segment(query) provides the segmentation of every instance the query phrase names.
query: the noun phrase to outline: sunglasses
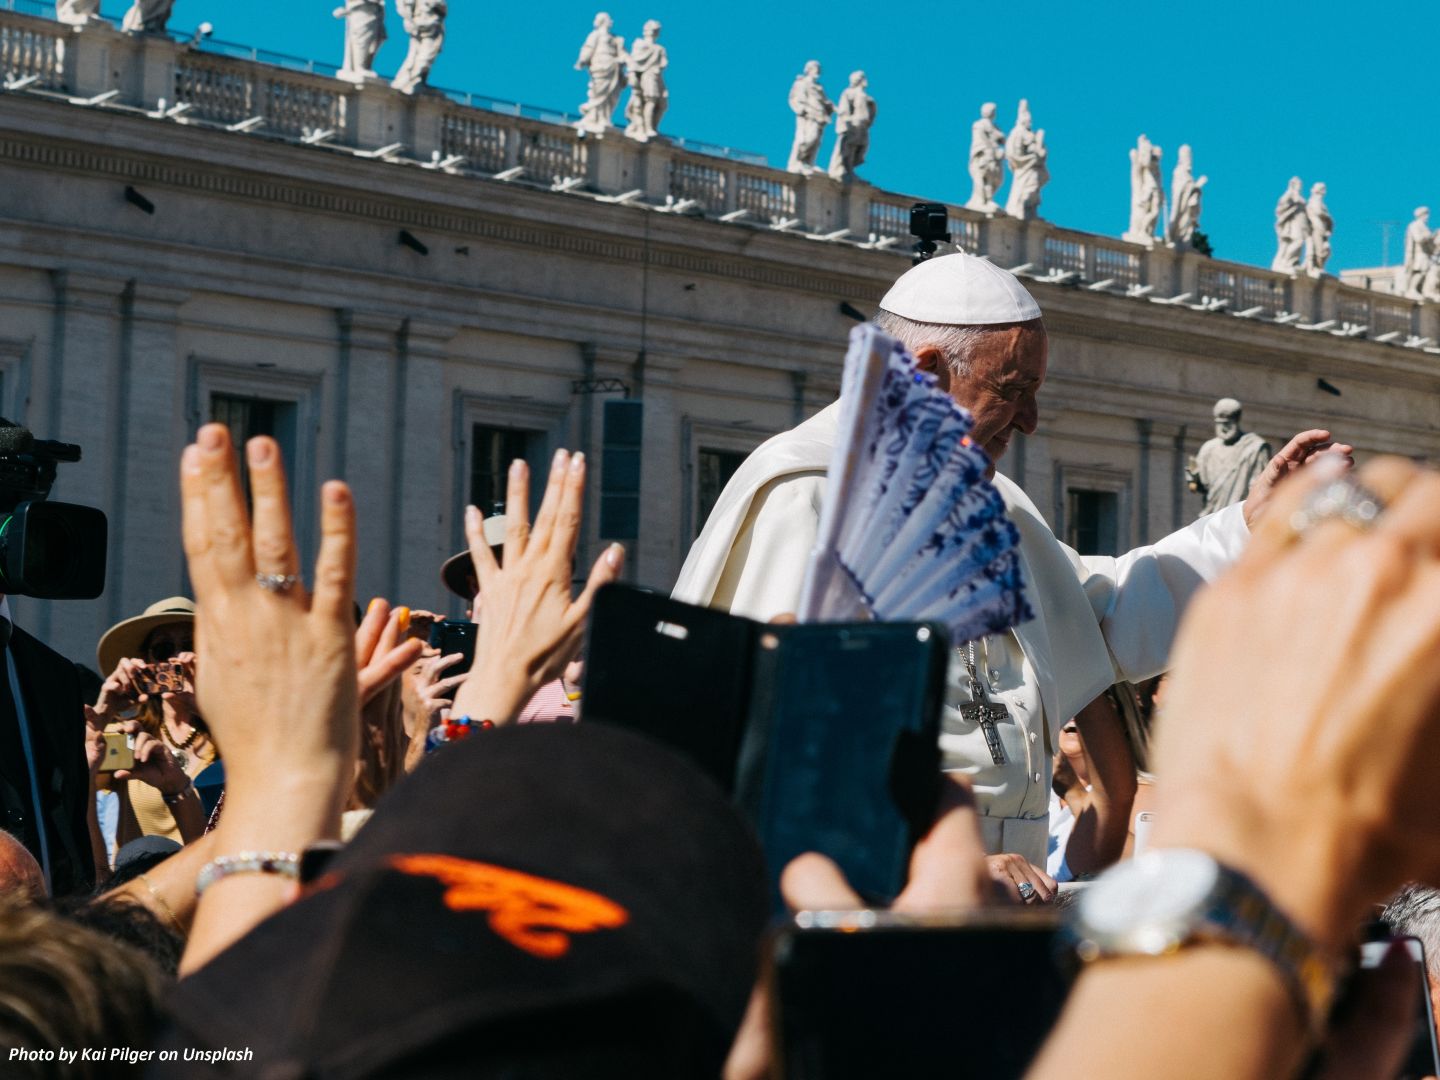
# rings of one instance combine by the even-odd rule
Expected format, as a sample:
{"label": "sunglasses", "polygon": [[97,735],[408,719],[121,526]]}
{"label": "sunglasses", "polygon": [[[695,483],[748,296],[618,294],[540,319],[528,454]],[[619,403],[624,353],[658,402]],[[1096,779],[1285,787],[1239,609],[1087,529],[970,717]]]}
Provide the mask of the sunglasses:
{"label": "sunglasses", "polygon": [[143,650],[145,659],[157,663],[167,661],[183,652],[193,651],[193,637],[176,637],[162,636],[147,642]]}

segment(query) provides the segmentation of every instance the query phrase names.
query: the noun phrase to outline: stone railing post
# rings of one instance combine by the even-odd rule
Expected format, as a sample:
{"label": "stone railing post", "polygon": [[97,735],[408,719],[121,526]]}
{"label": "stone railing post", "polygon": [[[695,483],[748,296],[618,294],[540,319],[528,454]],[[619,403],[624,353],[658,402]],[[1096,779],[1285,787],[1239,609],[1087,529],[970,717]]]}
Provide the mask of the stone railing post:
{"label": "stone railing post", "polygon": [[413,150],[412,117],[408,97],[393,89],[381,79],[367,79],[362,82],[356,82],[347,95],[345,143],[359,149],[375,149],[401,142],[407,150]]}
{"label": "stone railing post", "polygon": [[806,231],[817,234],[827,234],[849,226],[848,211],[844,204],[844,191],[842,185],[825,174],[818,172],[800,179],[797,185],[797,197],[796,216],[800,218]]}
{"label": "stone railing post", "polygon": [[842,206],[840,223],[835,228],[846,227],[852,236],[863,239],[868,238],[869,228],[869,207],[871,199],[876,189],[865,181],[857,179],[844,187],[842,195]]}
{"label": "stone railing post", "polygon": [[979,253],[987,256],[998,265],[1007,269],[1025,262],[1024,247],[1024,223],[1004,215],[996,215],[987,219],[981,226]]}
{"label": "stone railing post", "polygon": [[432,159],[435,154],[442,153],[443,135],[443,118],[451,103],[441,94],[420,91],[409,97],[408,139],[406,140],[414,157],[423,160]]}
{"label": "stone railing post", "polygon": [[1440,342],[1440,304],[1432,302],[1425,302],[1418,305],[1414,324],[1416,328],[1414,332],[1423,338],[1428,337],[1434,342]]}
{"label": "stone railing post", "polygon": [[[68,27],[69,34],[65,41],[65,87],[76,97],[89,98],[113,89],[127,89],[122,85],[117,85],[116,62],[129,43],[127,37],[107,22],[93,21],[82,27]],[[137,100],[129,104],[144,104]]]}
{"label": "stone railing post", "polygon": [[[1185,290],[1179,284],[1182,277],[1182,267],[1187,255],[1197,258],[1193,253],[1180,251],[1162,244],[1157,244],[1150,249],[1137,248],[1141,265],[1140,284],[1152,286],[1154,295],[1164,297],[1176,295]],[[1199,270],[1191,270],[1192,282]]]}

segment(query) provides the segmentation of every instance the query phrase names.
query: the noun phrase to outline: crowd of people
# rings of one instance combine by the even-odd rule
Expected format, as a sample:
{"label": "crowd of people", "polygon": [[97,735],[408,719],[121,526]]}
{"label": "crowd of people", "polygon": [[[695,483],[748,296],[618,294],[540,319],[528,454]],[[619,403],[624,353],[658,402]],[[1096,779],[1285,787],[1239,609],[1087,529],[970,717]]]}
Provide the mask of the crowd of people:
{"label": "crowd of people", "polygon": [[[632,1077],[856,1075],[793,1048],[763,853],[733,800],[681,754],[617,725],[584,722],[582,641],[595,592],[624,574],[624,549],[609,546],[574,586],[587,462],[559,450],[532,518],[526,463],[511,466],[504,519],[466,509],[467,550],[445,563],[440,580],[472,606],[474,660],[429,644],[439,615],[379,598],[357,605],[355,504],[340,480],[321,488],[316,564],[301,568],[279,447],[266,436],[236,447],[224,425],[206,424],[180,457],[181,539],[194,598],[164,598],[105,632],[88,673],[6,624],[11,677],[0,732],[0,1076],[61,1076]],[[980,674],[957,667],[943,711],[943,791],[892,909],[859,922],[929,933],[1057,912],[1079,970],[1027,1076],[1399,1077],[1413,1048],[1417,1002],[1411,953],[1395,944],[1376,967],[1357,971],[1358,944],[1381,925],[1440,954],[1440,835],[1427,806],[1440,746],[1440,474],[1384,457],[1353,471],[1349,448],[1316,429],[1292,439],[1240,505],[1118,559],[1083,559],[1058,543],[1018,487],[996,476],[1022,537],[1039,619],[982,643]],[[881,320],[976,418],[975,440],[998,460],[1015,431],[1034,432],[1047,349],[1038,307],[1013,277],[950,255],[912,269],[882,303]],[[795,558],[813,539],[821,468],[794,446],[827,445],[824,412],[731,482],[680,580],[677,597],[771,620],[793,610]],[[1003,993],[1023,1012],[1035,972],[1023,966],[929,972],[907,951],[915,983],[951,987],[955,1027],[937,1032],[933,1075],[973,1075],[967,1048],[1014,1036],[1010,1027],[966,1028],[968,1002]],[[792,912],[872,909],[828,856],[811,852],[787,865],[780,888]],[[987,693],[1005,714],[1002,763],[965,707]]]}

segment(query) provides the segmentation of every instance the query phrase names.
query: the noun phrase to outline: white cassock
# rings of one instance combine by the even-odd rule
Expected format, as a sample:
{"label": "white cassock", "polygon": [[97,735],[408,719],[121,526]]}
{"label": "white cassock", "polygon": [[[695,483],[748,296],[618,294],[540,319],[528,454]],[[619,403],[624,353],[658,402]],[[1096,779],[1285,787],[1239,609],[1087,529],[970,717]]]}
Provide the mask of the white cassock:
{"label": "white cassock", "polygon": [[[966,773],[975,788],[987,851],[1019,853],[1038,866],[1045,864],[1051,762],[1060,727],[1105,688],[1120,680],[1137,681],[1163,672],[1181,613],[1192,594],[1237,558],[1249,535],[1239,504],[1207,516],[1155,543],[1120,556],[1083,556],[1059,542],[1025,493],[999,473],[993,479],[1021,536],[1020,555],[1035,619],[976,644],[979,674],[991,701],[1006,708],[1010,719],[997,724],[1007,762],[996,765],[978,725],[961,717],[959,706],[970,701],[963,663],[952,655],[941,739],[945,770]],[[839,415],[837,402],[802,424],[767,441],[743,463],[724,490],[687,559],[673,593],[676,599],[762,620],[796,609],[808,556],[815,539]]]}

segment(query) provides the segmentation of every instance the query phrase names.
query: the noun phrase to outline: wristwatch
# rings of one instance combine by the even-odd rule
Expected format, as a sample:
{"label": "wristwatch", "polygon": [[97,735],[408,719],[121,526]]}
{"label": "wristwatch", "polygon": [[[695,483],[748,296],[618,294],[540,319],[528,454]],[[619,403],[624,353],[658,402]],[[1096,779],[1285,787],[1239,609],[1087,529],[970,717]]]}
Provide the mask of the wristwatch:
{"label": "wristwatch", "polygon": [[1326,1022],[1339,978],[1339,970],[1251,879],[1199,850],[1157,849],[1108,869],[1081,893],[1070,929],[1078,956],[1086,962],[1117,957],[1165,956],[1195,943],[1221,943],[1250,948],[1277,966],[1301,1009],[1310,1030],[1317,1033]]}

